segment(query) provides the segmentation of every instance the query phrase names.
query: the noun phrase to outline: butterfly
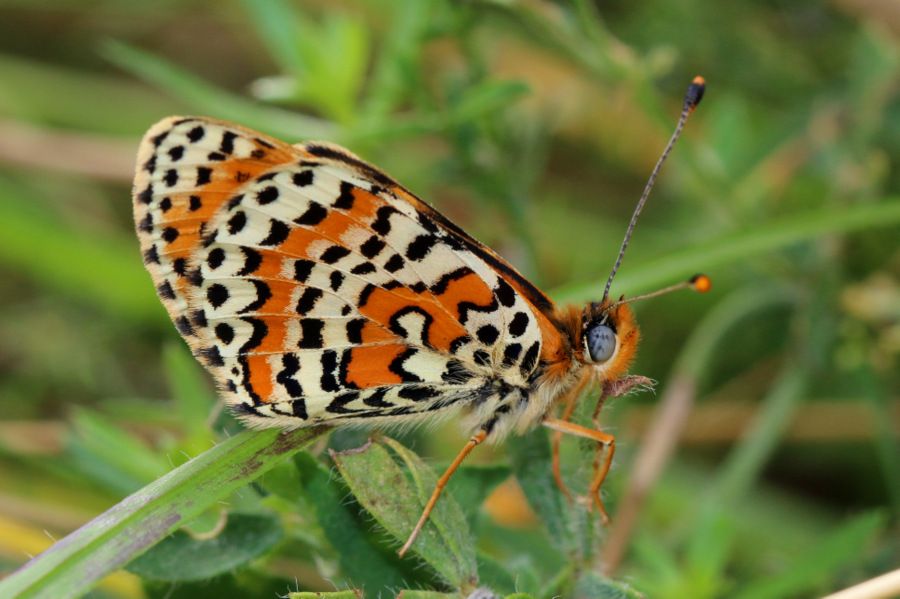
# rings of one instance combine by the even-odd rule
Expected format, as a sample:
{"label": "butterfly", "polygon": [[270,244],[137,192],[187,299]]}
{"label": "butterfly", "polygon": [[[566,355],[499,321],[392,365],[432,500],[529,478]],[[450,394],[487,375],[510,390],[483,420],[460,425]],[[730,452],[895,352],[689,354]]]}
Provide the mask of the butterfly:
{"label": "butterfly", "polygon": [[[317,141],[291,145],[241,126],[207,118],[169,117],[150,128],[140,145],[133,191],[134,215],[144,263],[174,324],[200,362],[210,371],[231,410],[248,426],[296,428],[318,425],[397,425],[457,416],[471,438],[440,482],[401,554],[411,546],[451,473],[475,446],[541,425],[597,441],[607,454],[590,487],[592,502],[605,515],[598,491],[612,460],[614,437],[570,422],[574,402],[585,383],[596,379],[612,395],[639,383],[642,377],[624,377],[640,337],[630,306],[605,295],[602,301],[561,308],[508,263],[386,174],[340,146]],[[691,85],[678,130],[704,93],[700,77]],[[566,406],[561,419],[552,416],[560,403]],[[562,486],[557,460],[553,461],[556,479]]]}

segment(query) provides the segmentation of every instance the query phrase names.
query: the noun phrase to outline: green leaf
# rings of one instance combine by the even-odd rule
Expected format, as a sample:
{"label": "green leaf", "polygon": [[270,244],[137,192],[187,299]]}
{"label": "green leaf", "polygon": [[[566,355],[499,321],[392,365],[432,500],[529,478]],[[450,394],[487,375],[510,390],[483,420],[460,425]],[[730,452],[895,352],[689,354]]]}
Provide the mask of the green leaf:
{"label": "green leaf", "polygon": [[78,409],[73,411],[71,419],[75,434],[68,438],[68,450],[82,470],[96,481],[114,491],[124,494],[133,492],[171,470],[170,463],[142,442],[99,414],[85,409]]}
{"label": "green leaf", "polygon": [[573,599],[643,599],[644,595],[636,591],[627,584],[614,581],[593,572],[587,572],[577,580],[573,594]]}
{"label": "green leaf", "polygon": [[354,586],[361,586],[381,592],[388,588],[396,588],[404,584],[404,576],[395,565],[396,559],[385,551],[374,546],[367,533],[370,524],[361,520],[358,507],[346,501],[347,491],[345,486],[333,478],[332,472],[307,452],[301,452],[294,457],[294,463],[300,474],[306,502],[313,508],[316,518],[330,544],[335,548],[342,571]]}
{"label": "green leaf", "polygon": [[328,428],[312,428],[285,432],[278,430],[246,431],[218,445],[148,485],[63,539],[0,582],[0,597],[38,597],[77,596],[89,590],[102,578],[122,567],[204,511],[326,433]]}
{"label": "green leaf", "polygon": [[[332,458],[357,499],[391,535],[405,541],[414,528],[437,481],[436,475],[415,455],[393,440],[386,439],[382,442],[372,442],[363,448],[339,453],[332,452]],[[413,546],[413,550],[427,562],[452,585],[458,587],[477,581],[475,552],[467,524],[458,504],[445,491]],[[410,482],[384,446],[390,446],[407,465],[415,483]]]}
{"label": "green leaf", "polygon": [[543,427],[526,435],[511,437],[508,442],[513,470],[530,505],[545,526],[551,542],[555,547],[569,552],[575,545],[571,537],[564,509],[565,496],[557,486],[553,477],[550,447],[547,431]]}
{"label": "green leaf", "polygon": [[279,518],[266,514],[229,514],[224,529],[212,538],[195,538],[183,530],[176,531],[129,564],[127,570],[148,579],[163,581],[197,581],[218,576],[248,563],[276,545],[283,538],[283,529]]}

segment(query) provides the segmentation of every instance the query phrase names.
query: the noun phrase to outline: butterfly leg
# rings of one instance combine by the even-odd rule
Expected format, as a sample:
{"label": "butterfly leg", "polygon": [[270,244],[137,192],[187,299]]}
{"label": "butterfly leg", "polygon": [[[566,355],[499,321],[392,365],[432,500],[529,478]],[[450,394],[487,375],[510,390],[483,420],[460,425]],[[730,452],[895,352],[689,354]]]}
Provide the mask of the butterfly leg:
{"label": "butterfly leg", "polygon": [[414,542],[428,518],[442,491],[452,475],[471,451],[478,445],[483,442],[487,435],[487,431],[482,430],[471,437],[469,441],[456,458],[437,482],[436,486],[420,518],[409,537],[398,553],[402,557],[410,548]]}
{"label": "butterfly leg", "polygon": [[[562,479],[561,473],[560,452],[560,443],[563,436],[563,432],[555,429],[552,439],[552,470],[555,482],[560,489],[570,502],[573,501],[572,495]],[[564,422],[569,422],[577,404],[576,401],[585,385],[589,381],[588,377],[584,377],[580,383],[572,387],[563,401],[565,408],[560,420]]]}
{"label": "butterfly leg", "polygon": [[596,441],[606,450],[600,469],[595,475],[589,487],[589,496],[591,500],[589,509],[596,504],[604,524],[608,523],[610,519],[604,507],[599,493],[600,487],[610,468],[615,450],[615,438],[611,435],[556,418],[544,417],[542,424],[555,431],[562,433],[566,433]]}

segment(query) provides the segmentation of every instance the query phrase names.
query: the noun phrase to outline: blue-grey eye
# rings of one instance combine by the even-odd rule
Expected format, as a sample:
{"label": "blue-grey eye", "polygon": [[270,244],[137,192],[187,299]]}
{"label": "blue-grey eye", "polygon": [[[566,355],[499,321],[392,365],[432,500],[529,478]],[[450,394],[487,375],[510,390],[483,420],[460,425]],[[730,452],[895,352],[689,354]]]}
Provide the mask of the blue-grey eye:
{"label": "blue-grey eye", "polygon": [[585,336],[585,345],[588,351],[591,362],[600,363],[607,361],[611,358],[616,348],[616,335],[612,328],[603,324],[598,324],[589,328]]}

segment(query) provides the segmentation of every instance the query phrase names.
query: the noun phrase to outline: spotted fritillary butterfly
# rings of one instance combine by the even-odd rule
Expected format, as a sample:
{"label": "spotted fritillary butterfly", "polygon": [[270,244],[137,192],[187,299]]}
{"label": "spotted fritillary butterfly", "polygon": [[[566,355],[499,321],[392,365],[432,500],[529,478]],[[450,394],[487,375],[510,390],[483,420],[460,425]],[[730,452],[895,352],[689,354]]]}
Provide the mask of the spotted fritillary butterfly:
{"label": "spotted fritillary butterfly", "polygon": [[[612,457],[613,437],[569,422],[571,408],[560,418],[551,417],[557,404],[572,405],[584,383],[598,379],[611,394],[640,377],[623,377],[640,337],[628,304],[610,300],[559,308],[517,270],[383,172],[342,148],[322,141],[290,145],[240,126],[205,118],[168,117],[151,128],[140,146],[134,189],[134,213],[144,261],[164,305],[196,357],[211,372],[233,412],[251,427],[298,427],[354,424],[391,425],[455,415],[473,436],[439,486],[403,552],[409,547],[453,469],[474,446],[541,425],[592,439],[609,449],[590,489],[601,512],[598,490]],[[702,96],[703,84],[699,77],[691,87],[679,127]]]}

